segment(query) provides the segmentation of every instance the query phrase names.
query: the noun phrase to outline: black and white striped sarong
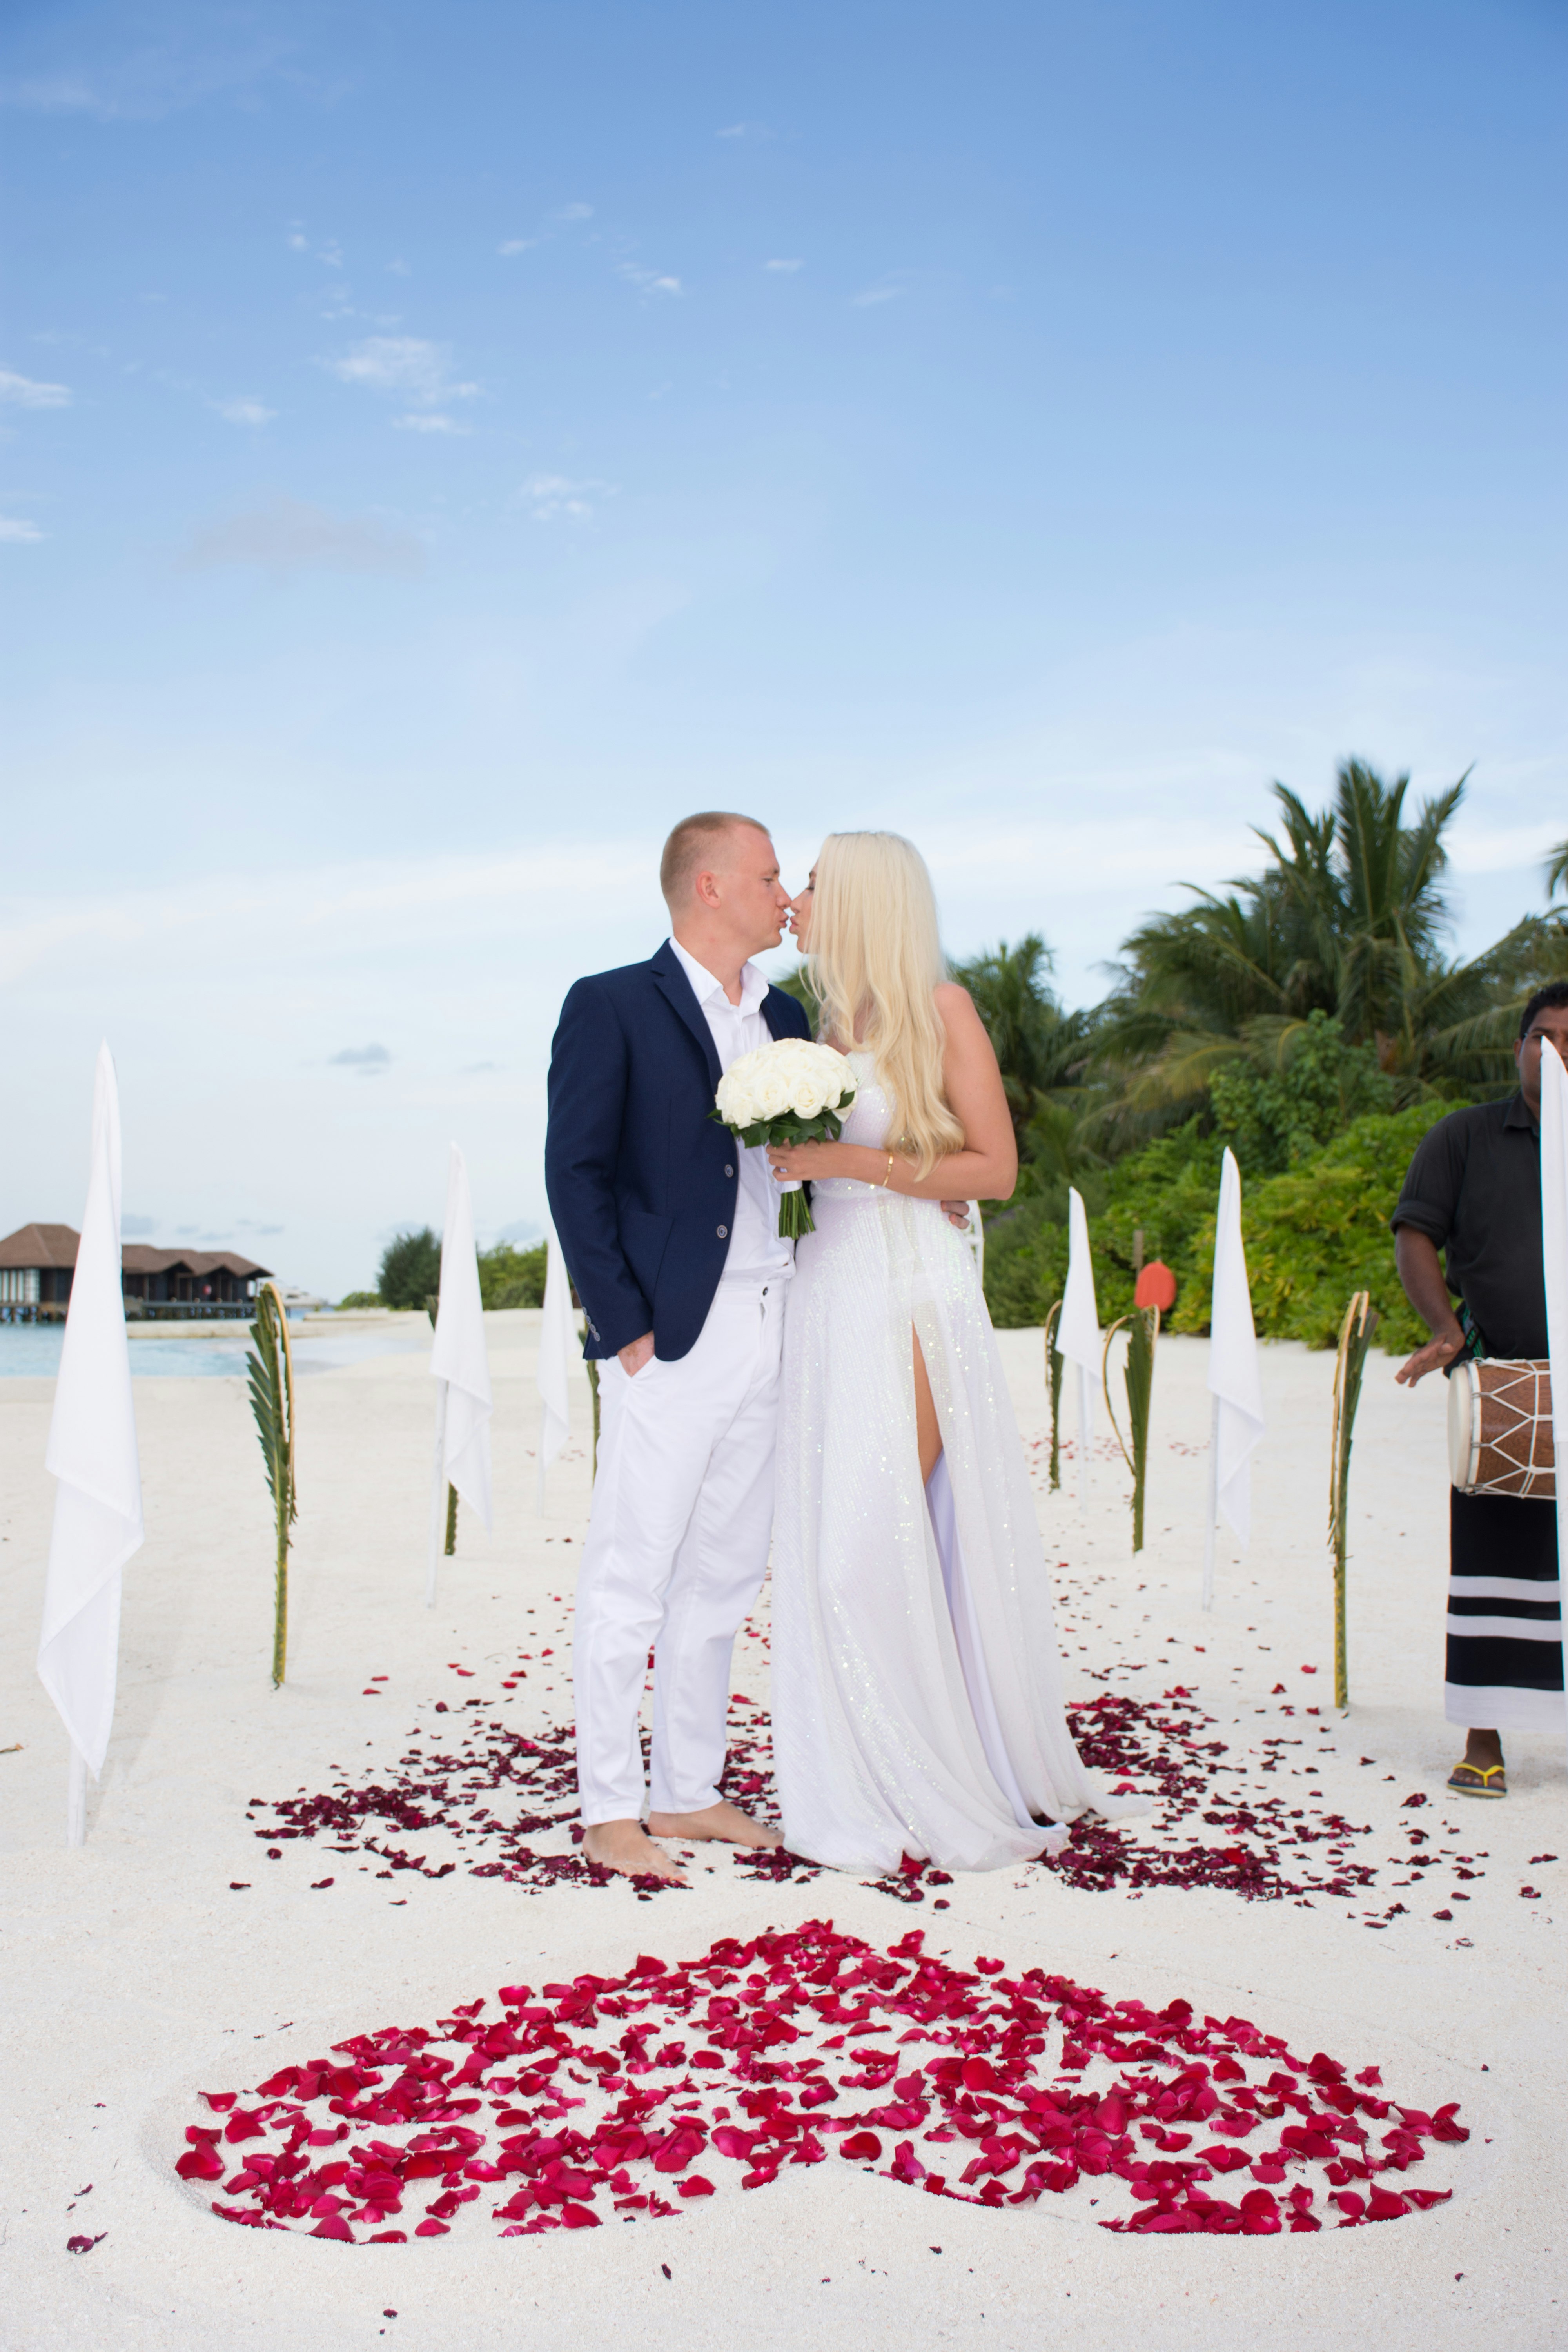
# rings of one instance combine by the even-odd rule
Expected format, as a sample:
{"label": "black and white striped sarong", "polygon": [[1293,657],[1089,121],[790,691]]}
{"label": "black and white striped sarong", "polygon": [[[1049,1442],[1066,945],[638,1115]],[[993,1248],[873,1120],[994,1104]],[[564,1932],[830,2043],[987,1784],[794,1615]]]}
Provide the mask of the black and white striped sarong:
{"label": "black and white striped sarong", "polygon": [[1564,1729],[1563,1664],[1556,1504],[1549,1499],[1465,1493],[1451,1490],[1450,1572],[1447,1643],[1446,1714],[1448,1721],[1464,1727],[1560,1733]]}

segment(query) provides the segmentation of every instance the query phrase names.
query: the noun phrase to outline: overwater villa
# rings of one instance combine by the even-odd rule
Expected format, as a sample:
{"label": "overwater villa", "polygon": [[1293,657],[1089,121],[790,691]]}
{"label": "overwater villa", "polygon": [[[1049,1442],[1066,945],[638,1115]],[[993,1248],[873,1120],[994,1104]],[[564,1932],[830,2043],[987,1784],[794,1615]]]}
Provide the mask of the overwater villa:
{"label": "overwater villa", "polygon": [[[245,1318],[253,1313],[256,1285],[272,1271],[232,1251],[206,1252],[154,1248],[136,1243],[121,1246],[122,1286],[127,1318]],[[0,1241],[0,1321],[63,1320],[68,1304],[79,1236],[68,1225],[30,1223]]]}

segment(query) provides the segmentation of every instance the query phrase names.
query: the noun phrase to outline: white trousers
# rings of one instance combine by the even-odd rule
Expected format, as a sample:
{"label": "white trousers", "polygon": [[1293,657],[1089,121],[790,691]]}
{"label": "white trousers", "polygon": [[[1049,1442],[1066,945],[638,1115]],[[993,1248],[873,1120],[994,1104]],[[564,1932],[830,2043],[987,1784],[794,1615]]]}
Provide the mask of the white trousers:
{"label": "white trousers", "polygon": [[579,1790],[584,1823],[642,1817],[645,1790],[638,1718],[650,1648],[655,1665],[650,1801],[655,1811],[691,1812],[720,1801],[733,1639],[761,1590],[769,1551],[786,1280],[763,1285],[721,1282],[698,1342],[679,1361],[652,1360],[630,1378],[616,1358],[601,1362],[598,1468],[577,1591],[574,1660]]}

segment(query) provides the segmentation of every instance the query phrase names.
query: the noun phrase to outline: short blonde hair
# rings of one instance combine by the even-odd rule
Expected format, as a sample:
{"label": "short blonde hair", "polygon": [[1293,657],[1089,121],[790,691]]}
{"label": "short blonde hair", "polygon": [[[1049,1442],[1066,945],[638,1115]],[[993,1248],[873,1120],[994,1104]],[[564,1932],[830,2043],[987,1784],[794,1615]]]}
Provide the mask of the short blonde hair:
{"label": "short blonde hair", "polygon": [[689,890],[697,873],[712,858],[725,834],[738,827],[747,827],[771,839],[768,827],[749,816],[731,812],[702,812],[681,820],[669,834],[661,856],[659,877],[662,895],[673,912],[678,899]]}
{"label": "short blonde hair", "polygon": [[892,833],[861,832],[827,836],[818,858],[809,929],[809,981],[822,1005],[821,1036],[845,1049],[858,1042],[874,1055],[879,1079],[894,1106],[897,1145],[912,1155],[923,1178],[943,1156],[963,1149],[965,1133],[944,1097],[942,1076],[945,1034],[933,992],[947,977],[932,886],[924,861],[911,842]]}

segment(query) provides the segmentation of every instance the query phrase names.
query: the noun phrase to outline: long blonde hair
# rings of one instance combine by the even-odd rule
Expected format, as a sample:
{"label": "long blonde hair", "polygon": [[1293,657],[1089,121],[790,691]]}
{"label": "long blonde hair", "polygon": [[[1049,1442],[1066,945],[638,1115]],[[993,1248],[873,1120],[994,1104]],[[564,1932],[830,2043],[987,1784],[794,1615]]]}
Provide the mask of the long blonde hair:
{"label": "long blonde hair", "polygon": [[810,983],[821,1004],[821,1035],[844,1049],[858,1043],[874,1055],[878,1079],[891,1100],[900,1148],[912,1155],[923,1178],[942,1156],[963,1149],[964,1134],[943,1093],[944,1030],[933,999],[936,987],[947,977],[931,878],[920,852],[903,836],[881,831],[827,835],[817,862],[809,931]]}

